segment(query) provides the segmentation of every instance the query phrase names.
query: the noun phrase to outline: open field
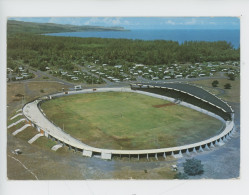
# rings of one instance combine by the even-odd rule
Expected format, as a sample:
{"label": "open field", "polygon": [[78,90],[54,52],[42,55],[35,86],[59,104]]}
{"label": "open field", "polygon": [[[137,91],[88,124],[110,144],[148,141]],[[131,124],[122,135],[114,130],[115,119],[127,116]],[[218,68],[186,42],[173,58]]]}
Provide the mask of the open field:
{"label": "open field", "polygon": [[[214,94],[219,94],[219,89],[225,90],[224,91],[224,93],[219,95],[219,97],[226,101],[239,103],[240,101],[240,79],[237,79],[233,81],[231,80],[225,79],[205,79],[207,80],[202,80],[190,82],[201,86],[203,86],[203,88],[209,91]],[[212,87],[212,82],[215,80],[217,80],[219,83],[217,87]],[[224,85],[227,83],[230,83],[232,87],[230,88],[232,89],[224,89]]]}
{"label": "open field", "polygon": [[13,115],[17,114],[13,112],[13,111],[22,107],[23,104],[34,99],[48,94],[53,93],[60,91],[62,91],[62,87],[66,90],[68,90],[67,86],[57,82],[49,82],[51,81],[45,82],[40,82],[36,81],[38,82],[22,82],[8,83],[7,86],[7,102],[8,110],[7,115],[10,116],[11,114]]}
{"label": "open field", "polygon": [[167,101],[139,94],[129,93],[108,92],[106,93],[82,94],[59,98],[46,102],[41,105],[48,118],[67,132],[74,137],[92,146],[104,148],[119,149],[146,149],[168,147],[193,143],[209,138],[217,134],[222,126],[221,122],[208,116],[187,108],[178,105],[164,106],[156,109],[155,105],[161,105],[170,103]]}

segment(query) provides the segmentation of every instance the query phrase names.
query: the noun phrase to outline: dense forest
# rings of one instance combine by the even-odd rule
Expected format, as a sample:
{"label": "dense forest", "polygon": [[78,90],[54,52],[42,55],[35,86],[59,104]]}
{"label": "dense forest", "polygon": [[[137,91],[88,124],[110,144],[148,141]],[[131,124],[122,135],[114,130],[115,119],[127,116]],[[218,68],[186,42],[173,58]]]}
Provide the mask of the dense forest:
{"label": "dense forest", "polygon": [[66,69],[71,69],[73,68],[72,64],[79,64],[83,65],[86,63],[96,62],[100,64],[107,64],[111,65],[122,64],[128,64],[140,63],[148,65],[156,65],[178,63],[185,63],[189,62],[193,63],[197,62],[220,61],[240,61],[240,49],[234,49],[232,45],[224,41],[210,42],[189,41],[182,44],[174,41],[168,41],[162,40],[150,41],[123,39],[82,38],[68,37],[57,37],[42,35],[31,33],[19,33],[9,33],[7,39],[7,46],[8,66],[10,67],[14,66],[13,60],[22,60],[27,64],[39,69],[44,70],[46,66],[57,66]]}

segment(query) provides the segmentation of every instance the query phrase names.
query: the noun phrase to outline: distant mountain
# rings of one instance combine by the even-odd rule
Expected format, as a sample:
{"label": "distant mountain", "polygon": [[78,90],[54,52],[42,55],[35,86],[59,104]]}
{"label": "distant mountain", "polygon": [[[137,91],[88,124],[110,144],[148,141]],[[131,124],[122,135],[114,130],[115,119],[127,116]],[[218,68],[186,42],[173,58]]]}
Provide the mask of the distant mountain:
{"label": "distant mountain", "polygon": [[8,20],[7,25],[7,30],[8,34],[19,33],[30,33],[37,34],[50,33],[69,32],[73,32],[92,31],[127,31],[122,27],[109,27],[95,26],[83,25],[85,26],[67,25],[51,23],[41,23],[27,22],[11,20]]}

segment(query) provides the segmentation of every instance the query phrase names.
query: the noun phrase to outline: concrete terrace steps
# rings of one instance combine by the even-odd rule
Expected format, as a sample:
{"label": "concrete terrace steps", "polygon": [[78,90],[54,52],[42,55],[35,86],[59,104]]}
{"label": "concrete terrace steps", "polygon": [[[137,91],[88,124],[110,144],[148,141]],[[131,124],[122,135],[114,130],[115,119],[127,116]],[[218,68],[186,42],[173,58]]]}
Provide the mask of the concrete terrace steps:
{"label": "concrete terrace steps", "polygon": [[9,119],[12,120],[19,116],[20,116],[24,115],[21,113],[19,113],[14,116]]}
{"label": "concrete terrace steps", "polygon": [[11,124],[6,128],[10,128],[16,125],[21,122],[27,120],[23,118],[19,120],[18,121]]}
{"label": "concrete terrace steps", "polygon": [[16,111],[16,113],[21,112],[22,112],[22,109],[20,109]]}
{"label": "concrete terrace steps", "polygon": [[45,136],[41,133],[39,133],[37,134],[27,142],[30,144],[31,144],[35,141],[40,137]]}
{"label": "concrete terrace steps", "polygon": [[[66,133],[60,128],[56,126],[46,118],[43,114],[39,109],[38,104],[43,100],[36,100],[29,103],[24,106],[23,111],[28,120],[35,124],[38,129],[42,129],[45,133],[45,137],[49,136],[58,140],[62,143],[66,144],[70,147],[78,149],[83,150],[83,156],[92,157],[93,153],[97,153],[102,156],[103,159],[110,159],[112,155],[128,155],[153,154],[153,155],[165,153],[172,154],[170,153],[177,154],[182,153],[187,150],[190,150],[197,153],[201,146],[205,147],[204,146],[208,144],[210,148],[216,143],[222,143],[224,138],[231,134],[234,127],[234,121],[225,121],[220,117],[216,115],[205,110],[201,109],[197,107],[194,107],[190,104],[186,103],[185,102],[183,106],[194,108],[198,111],[205,114],[209,115],[223,122],[225,126],[224,130],[220,134],[206,140],[191,144],[174,147],[168,148],[153,149],[143,150],[117,150],[97,148],[87,145]],[[51,98],[71,95],[76,94],[92,93],[105,92],[129,92],[138,93],[163,99],[167,99],[170,101],[176,101],[164,96],[154,94],[147,92],[143,92],[132,90],[129,88],[97,88],[96,90],[88,89],[77,91],[68,92],[68,94],[61,93],[50,95]]]}
{"label": "concrete terrace steps", "polygon": [[32,125],[28,124],[25,124],[25,125],[13,132],[12,135],[14,135],[14,136],[21,132],[28,127]]}
{"label": "concrete terrace steps", "polygon": [[51,149],[51,150],[56,151],[60,148],[63,147],[63,144],[59,143],[61,144],[54,145]]}

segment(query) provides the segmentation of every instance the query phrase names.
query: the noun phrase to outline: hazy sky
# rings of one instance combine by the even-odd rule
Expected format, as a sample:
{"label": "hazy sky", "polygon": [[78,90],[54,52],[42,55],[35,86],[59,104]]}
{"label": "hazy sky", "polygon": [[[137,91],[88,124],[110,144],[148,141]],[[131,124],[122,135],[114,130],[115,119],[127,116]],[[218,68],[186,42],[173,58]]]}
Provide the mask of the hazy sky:
{"label": "hazy sky", "polygon": [[85,25],[106,26],[118,26],[123,27],[127,29],[240,29],[240,19],[236,17],[29,17],[25,18],[24,17],[20,18],[9,18],[15,20],[31,22],[48,23],[68,24],[77,25]]}

